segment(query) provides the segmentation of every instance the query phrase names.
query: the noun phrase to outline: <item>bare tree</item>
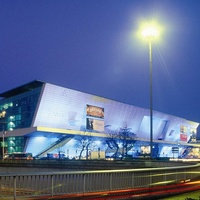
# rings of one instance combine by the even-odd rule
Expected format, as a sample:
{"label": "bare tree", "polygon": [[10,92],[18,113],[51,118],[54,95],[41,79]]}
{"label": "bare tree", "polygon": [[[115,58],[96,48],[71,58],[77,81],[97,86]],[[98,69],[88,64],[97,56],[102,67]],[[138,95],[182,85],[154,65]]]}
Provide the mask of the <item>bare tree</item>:
{"label": "bare tree", "polygon": [[135,136],[135,134],[130,131],[130,128],[126,128],[127,127],[123,128],[120,128],[119,134],[119,138],[122,144],[122,158],[125,157],[127,157],[128,153],[128,151],[132,148],[134,144],[133,140]]}
{"label": "bare tree", "polygon": [[86,152],[86,160],[90,159],[89,158],[89,152],[93,150],[94,148],[93,144],[95,139],[93,139],[95,138],[90,136],[90,135],[85,134],[83,135],[78,136],[75,138],[77,142],[76,145],[76,147],[82,149],[80,150],[79,159],[83,158],[82,157],[82,155],[85,150]]}
{"label": "bare tree", "polygon": [[114,152],[112,156],[114,157],[112,158],[116,158],[118,154],[119,150],[119,142],[118,133],[110,133],[108,138],[105,139],[105,143],[109,149],[113,150]]}
{"label": "bare tree", "polygon": [[[126,127],[124,128],[120,128],[120,130],[114,133],[109,133],[109,137],[105,139],[105,142],[109,149],[114,150],[116,151],[112,154],[113,158],[117,158],[119,151],[120,151],[121,154],[121,158],[127,157],[128,153],[129,150],[133,147],[134,143],[134,137],[135,139],[136,135],[130,131],[130,128],[126,128]],[[121,152],[120,149],[120,145],[121,147],[122,145],[121,150]]]}

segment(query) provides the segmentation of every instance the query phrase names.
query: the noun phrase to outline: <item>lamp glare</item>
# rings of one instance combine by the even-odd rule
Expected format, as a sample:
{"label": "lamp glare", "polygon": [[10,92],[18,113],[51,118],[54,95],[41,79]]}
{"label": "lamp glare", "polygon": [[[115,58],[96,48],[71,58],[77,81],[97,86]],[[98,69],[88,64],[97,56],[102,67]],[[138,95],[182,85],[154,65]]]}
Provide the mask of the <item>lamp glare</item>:
{"label": "lamp glare", "polygon": [[158,30],[156,28],[152,27],[148,27],[146,28],[142,31],[142,35],[146,38],[148,39],[155,38],[158,34]]}

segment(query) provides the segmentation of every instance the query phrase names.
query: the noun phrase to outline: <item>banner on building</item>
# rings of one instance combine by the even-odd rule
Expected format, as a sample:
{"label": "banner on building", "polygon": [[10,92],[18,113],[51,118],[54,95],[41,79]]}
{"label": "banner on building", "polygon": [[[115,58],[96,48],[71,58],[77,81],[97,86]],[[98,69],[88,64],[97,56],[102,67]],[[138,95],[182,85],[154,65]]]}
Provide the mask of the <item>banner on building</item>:
{"label": "banner on building", "polygon": [[187,134],[180,133],[180,141],[188,142],[187,141]]}
{"label": "banner on building", "polygon": [[180,126],[180,132],[183,133],[187,133],[188,132],[188,128],[185,126]]}
{"label": "banner on building", "polygon": [[102,118],[103,120],[104,116],[104,108],[99,107],[90,105],[86,105],[86,115],[89,116],[100,118]]}
{"label": "banner on building", "polygon": [[87,119],[86,124],[86,128],[89,130],[91,130],[103,132],[104,130],[104,121],[103,120],[99,120],[91,118],[87,118],[86,121]]}

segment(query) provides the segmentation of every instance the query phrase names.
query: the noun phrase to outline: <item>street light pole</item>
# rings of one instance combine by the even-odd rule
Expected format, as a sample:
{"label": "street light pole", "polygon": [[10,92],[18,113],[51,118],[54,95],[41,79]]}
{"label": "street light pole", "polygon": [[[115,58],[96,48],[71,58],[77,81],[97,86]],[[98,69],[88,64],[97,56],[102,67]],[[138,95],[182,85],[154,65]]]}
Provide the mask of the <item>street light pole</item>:
{"label": "street light pole", "polygon": [[152,85],[152,45],[151,38],[149,38],[149,56],[150,72],[150,157],[152,160],[153,156],[153,95],[152,95],[153,93],[152,88],[153,90]]}
{"label": "street light pole", "polygon": [[150,158],[153,159],[153,99],[152,82],[152,42],[153,38],[155,38],[158,34],[158,33],[157,29],[151,26],[147,26],[142,32],[142,35],[146,38],[148,39],[149,47],[149,57],[150,73]]}

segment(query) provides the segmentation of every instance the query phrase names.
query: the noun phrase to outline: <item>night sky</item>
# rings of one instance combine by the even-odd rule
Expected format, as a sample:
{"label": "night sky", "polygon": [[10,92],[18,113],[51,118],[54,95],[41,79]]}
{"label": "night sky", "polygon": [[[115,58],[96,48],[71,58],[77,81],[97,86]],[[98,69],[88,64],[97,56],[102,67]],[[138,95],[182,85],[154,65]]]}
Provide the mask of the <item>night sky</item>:
{"label": "night sky", "polygon": [[154,110],[184,118],[200,123],[200,11],[200,0],[88,0],[0,0],[0,62],[1,76],[0,93],[35,80],[39,80],[103,97],[144,108],[149,108],[149,61],[148,42],[138,36],[138,31],[142,22],[155,21],[161,26],[162,31],[158,40],[153,41],[153,106]]}

